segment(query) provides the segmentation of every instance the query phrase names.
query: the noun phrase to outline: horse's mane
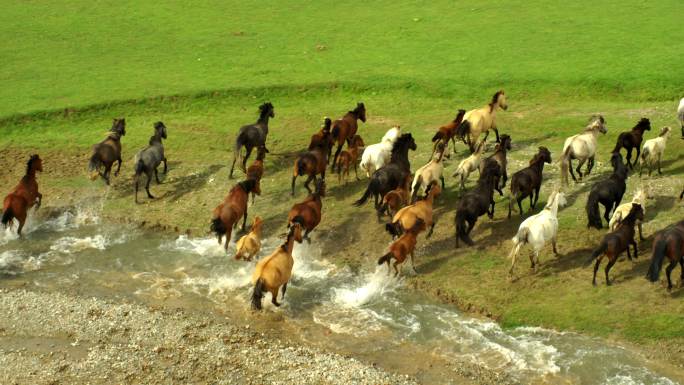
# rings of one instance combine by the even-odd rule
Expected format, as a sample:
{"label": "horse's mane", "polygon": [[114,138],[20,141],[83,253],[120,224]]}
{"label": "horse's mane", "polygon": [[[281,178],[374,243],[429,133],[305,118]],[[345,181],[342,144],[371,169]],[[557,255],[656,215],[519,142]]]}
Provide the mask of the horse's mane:
{"label": "horse's mane", "polygon": [[530,166],[540,161],[542,161],[541,160],[545,153],[549,153],[549,151],[546,147],[542,146],[540,147],[539,148],[539,152],[535,154],[529,163]]}
{"label": "horse's mane", "polygon": [[661,134],[660,132],[659,137],[662,137],[669,133],[670,131],[671,130],[669,126],[666,126],[661,129]]}
{"label": "horse's mane", "polygon": [[504,94],[504,92],[503,90],[499,90],[494,94],[490,103],[489,102],[490,110],[491,111],[492,111],[497,102],[500,95]]}
{"label": "horse's mane", "polygon": [[326,131],[330,131],[331,127],[332,121],[329,117],[325,117],[324,120],[324,122],[321,130],[324,132]]}
{"label": "horse's mane", "polygon": [[[290,226],[290,228],[286,238],[286,240],[280,247],[282,251],[287,252],[287,245],[289,242],[290,238],[294,236],[295,226]],[[301,216],[295,216],[291,222],[296,223],[303,227],[304,220],[305,219]]]}
{"label": "horse's mane", "polygon": [[597,120],[601,123],[605,123],[605,120],[602,115],[592,115],[589,120],[587,125],[585,128],[585,132],[590,131],[594,131],[595,127],[594,128],[596,119]]}
{"label": "horse's mane", "polygon": [[273,110],[273,105],[269,102],[265,102],[259,106],[259,109],[260,117],[264,117],[268,112],[268,111]]}
{"label": "horse's mane", "polygon": [[36,154],[33,155],[32,154],[27,162],[27,165],[26,174],[30,174],[29,173],[33,165],[33,163],[39,159],[39,156]]}
{"label": "horse's mane", "polygon": [[633,130],[639,128],[643,128],[650,127],[650,120],[647,118],[641,118],[637,124],[633,127]]}
{"label": "horse's mane", "polygon": [[249,193],[256,185],[256,180],[252,179],[246,179],[246,180],[239,182],[237,185],[247,193]]}
{"label": "horse's mane", "polygon": [[461,120],[463,120],[462,119],[466,112],[467,111],[463,109],[459,109],[457,114],[454,119],[453,122],[457,122]]}
{"label": "horse's mane", "polygon": [[633,221],[636,214],[639,209],[643,210],[642,206],[640,204],[636,203],[632,203],[632,206],[628,214],[621,222],[621,224],[629,221]]}
{"label": "horse's mane", "polygon": [[119,132],[119,129],[120,127],[125,125],[125,118],[115,118],[114,117],[112,126],[110,130],[112,132]]}

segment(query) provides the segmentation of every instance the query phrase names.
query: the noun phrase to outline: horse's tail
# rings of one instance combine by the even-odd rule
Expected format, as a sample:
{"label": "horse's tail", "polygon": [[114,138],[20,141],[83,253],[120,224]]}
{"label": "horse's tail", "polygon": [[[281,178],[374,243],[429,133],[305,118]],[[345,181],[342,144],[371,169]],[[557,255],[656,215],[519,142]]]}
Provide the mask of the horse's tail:
{"label": "horse's tail", "polygon": [[416,200],[420,188],[423,184],[423,179],[421,174],[417,174],[415,178],[412,185],[411,198],[411,202],[413,202]]}
{"label": "horse's tail", "polygon": [[343,164],[342,157],[343,156],[339,156],[337,159],[337,163],[336,166],[337,170],[337,174],[341,176],[341,172]]}
{"label": "horse's tail", "polygon": [[510,253],[508,257],[509,259],[513,259],[515,255],[517,255],[522,247],[528,242],[529,232],[529,227],[522,227],[518,232],[512,239],[514,246]]}
{"label": "horse's tail", "polygon": [[262,299],[264,295],[264,286],[265,282],[264,282],[263,278],[259,278],[256,282],[253,291],[251,301],[251,305],[252,309],[257,310],[262,310]]}
{"label": "horse's tail", "polygon": [[398,220],[397,222],[387,223],[385,226],[386,231],[391,235],[394,237],[398,237],[402,235],[402,229],[401,225]]}
{"label": "horse's tail", "polygon": [[93,172],[99,169],[99,168],[102,164],[102,161],[96,149],[94,152],[89,161],[88,167],[89,171]]}
{"label": "horse's tail", "polygon": [[241,150],[244,145],[244,139],[242,133],[239,133],[236,139],[234,147],[234,159],[237,159],[238,161],[242,161],[242,152]]}
{"label": "horse's tail", "polygon": [[221,217],[217,217],[213,219],[212,220],[210,227],[210,231],[214,233],[219,237],[220,237],[226,234],[227,229],[225,225],[220,218]]}
{"label": "horse's tail", "polygon": [[594,227],[600,230],[602,227],[602,220],[600,216],[599,207],[599,194],[592,191],[589,195],[586,206],[586,210],[588,221],[587,228]]}
{"label": "horse's tail", "polygon": [[358,207],[364,204],[365,204],[368,199],[373,193],[373,188],[377,182],[375,179],[371,179],[368,186],[363,195],[360,199],[354,202],[353,204]]}
{"label": "horse's tail", "polygon": [[667,242],[665,239],[661,239],[656,242],[654,246],[653,251],[652,261],[647,274],[647,278],[652,282],[657,282],[659,278],[659,274],[665,257],[665,253],[667,246]]}
{"label": "horse's tail", "polygon": [[338,138],[340,134],[340,130],[339,125],[335,122],[334,124],[333,122],[333,126],[331,129],[331,136],[333,139],[333,141],[336,141]]}
{"label": "horse's tail", "polygon": [[570,152],[572,147],[572,145],[568,145],[568,146],[563,153],[560,160],[561,162],[561,180],[562,184],[567,186],[569,183],[568,175],[569,175]]}
{"label": "horse's tail", "polygon": [[296,162],[296,166],[295,168],[296,172],[294,176],[301,176],[306,174],[306,162],[304,158],[303,157],[299,157]]}
{"label": "horse's tail", "polygon": [[642,164],[647,161],[650,155],[650,147],[645,147],[644,146],[643,151],[641,154],[641,160]]}
{"label": "horse's tail", "polygon": [[471,123],[467,120],[465,120],[460,123],[456,129],[456,135],[465,140],[466,136],[470,133],[471,129]]}
{"label": "horse's tail", "polygon": [[381,264],[385,263],[389,264],[392,257],[393,257],[393,253],[392,252],[388,252],[388,253],[384,255],[378,259],[378,265],[383,265]]}
{"label": "horse's tail", "polygon": [[589,266],[598,256],[605,252],[608,247],[608,243],[604,240],[605,241],[602,241],[598,248],[594,250],[589,259],[585,262],[584,266]]}
{"label": "horse's tail", "polygon": [[2,217],[0,221],[4,226],[8,226],[11,222],[12,220],[15,216],[13,210],[11,206],[9,206],[3,213]]}
{"label": "horse's tail", "polygon": [[445,136],[445,134],[440,130],[433,136],[432,141],[433,143],[438,141],[444,138]]}
{"label": "horse's tail", "polygon": [[456,237],[460,239],[467,244],[472,246],[474,243],[471,238],[467,235],[466,228],[467,228],[465,215],[461,211],[457,211],[456,216]]}

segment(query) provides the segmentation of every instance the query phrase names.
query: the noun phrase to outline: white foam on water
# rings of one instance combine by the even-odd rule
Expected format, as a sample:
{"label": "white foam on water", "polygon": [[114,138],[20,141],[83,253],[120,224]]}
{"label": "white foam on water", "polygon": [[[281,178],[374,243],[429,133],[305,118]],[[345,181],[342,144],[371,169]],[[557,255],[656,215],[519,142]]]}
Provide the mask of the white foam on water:
{"label": "white foam on water", "polygon": [[177,250],[183,252],[188,252],[202,256],[209,257],[214,257],[225,256],[226,253],[222,245],[218,243],[216,238],[191,238],[185,235],[178,236],[178,238],[171,242],[167,242],[160,245],[160,249],[165,250]]}
{"label": "white foam on water", "polygon": [[10,250],[0,253],[0,274],[16,275],[21,269],[23,262],[20,251],[16,250]]}
{"label": "white foam on water", "polygon": [[332,288],[332,302],[346,308],[359,308],[387,295],[387,294],[396,290],[401,284],[401,280],[388,275],[384,266],[378,266],[373,273],[366,274],[357,285],[351,285],[346,287]]}
{"label": "white foam on water", "polygon": [[602,383],[606,385],[677,385],[677,383],[667,378],[656,376],[645,368],[637,368],[623,365],[619,365],[619,373],[610,376]]}
{"label": "white foam on water", "polygon": [[116,238],[99,234],[92,236],[78,237],[68,236],[57,239],[50,247],[51,251],[63,253],[75,253],[89,249],[105,250],[112,245],[125,243],[130,237],[124,233]]}

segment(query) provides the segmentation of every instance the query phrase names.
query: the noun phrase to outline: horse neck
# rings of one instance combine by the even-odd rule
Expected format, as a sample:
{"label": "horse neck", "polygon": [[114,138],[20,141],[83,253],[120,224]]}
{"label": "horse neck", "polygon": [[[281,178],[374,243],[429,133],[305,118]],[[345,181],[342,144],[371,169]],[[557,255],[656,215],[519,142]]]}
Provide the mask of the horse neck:
{"label": "horse neck", "polygon": [[405,166],[409,165],[408,158],[408,145],[402,145],[402,147],[398,148],[393,148],[391,155],[390,162],[391,163],[400,163]]}
{"label": "horse neck", "polygon": [[107,138],[119,142],[121,138],[121,133],[119,132],[112,132]]}
{"label": "horse neck", "polygon": [[557,193],[554,197],[554,199],[551,205],[548,209],[552,214],[555,218],[557,215],[559,204],[559,200],[558,195]]}
{"label": "horse neck", "polygon": [[291,258],[295,240],[294,233],[290,233],[292,234],[289,234],[287,240],[283,246],[284,246],[284,249]]}
{"label": "horse neck", "polygon": [[534,169],[536,171],[540,174],[542,173],[544,165],[545,162],[544,162],[543,158],[539,157],[540,158],[535,158],[533,162],[530,166],[530,168]]}
{"label": "horse neck", "polygon": [[257,124],[262,125],[266,132],[268,131],[268,124],[270,117],[266,112],[265,114],[261,115],[257,121]]}
{"label": "horse neck", "polygon": [[36,176],[36,169],[33,167],[31,167],[27,172],[22,179],[23,180],[27,182],[35,180]]}

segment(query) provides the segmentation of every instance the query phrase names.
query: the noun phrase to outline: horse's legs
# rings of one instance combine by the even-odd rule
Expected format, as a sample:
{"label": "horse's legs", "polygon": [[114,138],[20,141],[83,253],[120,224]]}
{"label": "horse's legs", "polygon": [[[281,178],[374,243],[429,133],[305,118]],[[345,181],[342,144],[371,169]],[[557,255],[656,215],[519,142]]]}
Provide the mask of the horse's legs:
{"label": "horse's legs", "polygon": [[659,168],[657,168],[659,175],[662,175],[661,166],[661,156],[662,155],[658,154],[657,163],[657,167]]}
{"label": "horse's legs", "polygon": [[592,284],[595,286],[596,286],[596,275],[601,261],[603,257],[603,255],[600,255],[596,261],[594,268]]}
{"label": "horse's legs", "polygon": [[399,261],[395,261],[393,264],[394,269],[395,271],[395,275],[394,275],[395,277],[399,275],[398,262]]}
{"label": "horse's legs", "polygon": [[540,264],[539,259],[539,250],[536,250],[535,248],[534,253],[535,262],[534,265],[534,272],[537,273],[539,264]]}
{"label": "horse's legs", "polygon": [[615,258],[610,258],[610,255],[609,257],[609,261],[605,269],[605,271],[606,285],[610,287],[611,283],[609,279],[609,272],[610,270],[617,260],[617,256],[613,257]]}
{"label": "horse's legs", "polygon": [[242,148],[238,149],[237,150],[234,154],[234,156],[230,171],[229,177],[232,179],[233,177],[233,173],[236,161],[237,161],[238,155],[238,153],[242,150],[240,149]]}
{"label": "horse's legs", "polygon": [[287,286],[287,281],[282,287],[282,292],[281,299],[283,299],[284,300],[286,292]]}
{"label": "horse's legs", "polygon": [[410,256],[411,267],[414,274],[418,274],[415,268],[414,261],[414,252],[412,252],[411,251]]}
{"label": "horse's legs", "polygon": [[638,259],[638,257],[637,244],[635,240],[632,240],[631,242],[634,249],[634,258],[637,259]]}
{"label": "horse's legs", "polygon": [[538,202],[541,185],[535,189],[535,196],[533,208],[535,207]]}
{"label": "horse's legs", "polygon": [[246,173],[246,164],[250,156],[253,149],[254,148],[250,146],[246,146],[246,152],[245,156],[242,161],[242,171]]}
{"label": "horse's legs", "polygon": [[166,174],[167,174],[167,169],[168,171],[167,164],[167,160],[165,156],[163,159],[164,166],[164,170],[163,173]]}
{"label": "horse's legs", "polygon": [[344,142],[341,143],[343,144],[338,144],[336,151],[334,155],[333,161],[331,167],[331,172],[333,173],[335,172],[334,167],[337,163],[337,160],[340,153],[342,149]]}
{"label": "horse's legs", "polygon": [[440,177],[442,189],[443,191],[445,188],[445,180],[442,174]]}
{"label": "horse's legs", "polygon": [[673,286],[671,280],[671,272],[673,271],[677,264],[677,262],[676,260],[672,260],[666,269],[666,274],[668,282],[668,286],[667,290],[669,291],[671,290]]}
{"label": "horse's legs", "polygon": [[295,194],[295,180],[296,182],[297,175],[295,175],[292,177],[292,181],[291,188],[292,192],[291,195],[294,196]]}
{"label": "horse's legs", "polygon": [[583,177],[583,175],[581,171],[581,167],[583,166],[586,161],[586,159],[579,159],[578,164],[576,168],[576,170],[579,176],[579,180],[581,181]]}
{"label": "horse's legs", "polygon": [[105,171],[103,175],[102,175],[105,180],[107,185],[110,185],[110,176],[112,164],[105,166]]}
{"label": "horse's legs", "polygon": [[310,183],[313,179],[315,185],[316,183],[316,179],[315,175],[309,175],[309,176],[305,182],[304,186],[308,191],[310,195],[312,192],[311,188],[309,186]]}
{"label": "horse's legs", "polygon": [[574,182],[577,182],[577,178],[576,178],[574,173],[573,170],[572,162],[572,158],[571,158],[569,159],[568,160],[568,168],[569,172],[572,177]]}
{"label": "horse's legs", "polygon": [[644,241],[645,239],[642,234],[642,224],[640,221],[637,225],[639,234],[640,241]]}
{"label": "horse's legs", "polygon": [[245,211],[243,217],[242,231],[244,232],[246,228],[246,224],[248,213],[247,208],[245,208]]}
{"label": "horse's legs", "polygon": [[[523,215],[522,202],[524,198],[519,198],[518,197],[517,202],[520,212],[520,217],[523,218]],[[530,196],[530,204],[532,204],[532,196]]]}
{"label": "horse's legs", "polygon": [[637,145],[636,148],[636,155],[635,159],[633,163],[633,166],[636,166],[637,161],[640,159],[640,146]]}
{"label": "horse's legs", "polygon": [[38,192],[36,192],[37,197],[36,200],[36,210],[39,209],[42,203],[42,194]]}
{"label": "horse's legs", "polygon": [[604,215],[605,220],[608,222],[610,221],[610,217],[609,214],[612,209],[612,204],[608,205],[604,205],[605,210]]}
{"label": "horse's legs", "polygon": [[281,304],[277,302],[278,290],[278,288],[275,288],[272,292],[271,290],[272,298],[272,304],[276,306],[277,307],[281,306]]}
{"label": "horse's legs", "polygon": [[307,229],[304,234],[303,237],[305,239],[306,239],[308,244],[312,243],[311,242],[311,239],[310,239],[309,235],[311,231],[311,229]]}
{"label": "horse's legs", "polygon": [[496,127],[492,127],[493,131],[494,130],[496,137],[496,142],[499,143],[500,143],[500,139],[498,129]]}
{"label": "horse's legs", "polygon": [[626,251],[628,259],[633,262],[633,261],[630,251],[629,246],[630,246],[628,243]]}
{"label": "horse's legs", "polygon": [[15,214],[15,218],[19,221],[19,224],[17,232],[19,236],[22,236],[22,230],[25,224],[27,216],[27,212],[25,208],[23,211]]}
{"label": "horse's legs", "polygon": [[588,163],[586,175],[589,175],[594,166],[595,162],[595,156],[593,156],[589,158],[589,163]]}
{"label": "horse's legs", "polygon": [[118,176],[122,164],[122,160],[120,156],[117,158],[118,164],[117,169],[114,174],[114,176]]}
{"label": "horse's legs", "polygon": [[[629,169],[633,169],[633,167],[631,163],[632,148],[630,147],[631,148],[627,148],[627,155],[626,157],[627,165]],[[637,154],[637,158],[638,160],[638,156]]]}
{"label": "horse's legs", "polygon": [[432,224],[431,224],[427,235],[426,238],[430,238],[432,236],[435,225],[435,223],[433,220]]}
{"label": "horse's legs", "polygon": [[553,250],[554,255],[558,256],[557,245],[557,241],[556,237],[554,237],[551,239]]}
{"label": "horse's legs", "polygon": [[513,200],[509,198],[509,207],[508,214],[507,218],[509,219],[511,218],[512,208]]}
{"label": "horse's legs", "polygon": [[148,171],[147,173],[146,171],[147,180],[145,188],[149,199],[154,199],[154,197],[150,192],[149,188],[152,178],[152,171]]}

